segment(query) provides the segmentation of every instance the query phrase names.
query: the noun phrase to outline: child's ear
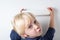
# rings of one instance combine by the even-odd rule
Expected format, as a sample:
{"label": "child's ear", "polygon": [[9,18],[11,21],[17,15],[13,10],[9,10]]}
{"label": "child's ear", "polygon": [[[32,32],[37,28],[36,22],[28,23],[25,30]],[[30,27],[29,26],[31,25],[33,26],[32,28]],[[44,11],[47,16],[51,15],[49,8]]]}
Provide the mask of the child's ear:
{"label": "child's ear", "polygon": [[15,23],[12,19],[11,22],[12,26],[16,25],[13,23]]}

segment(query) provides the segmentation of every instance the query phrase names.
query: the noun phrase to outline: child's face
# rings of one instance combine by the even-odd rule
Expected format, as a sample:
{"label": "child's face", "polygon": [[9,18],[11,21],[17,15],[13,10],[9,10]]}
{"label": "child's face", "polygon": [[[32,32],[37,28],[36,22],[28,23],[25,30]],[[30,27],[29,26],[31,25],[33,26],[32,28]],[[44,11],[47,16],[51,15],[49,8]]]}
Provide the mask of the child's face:
{"label": "child's face", "polygon": [[14,23],[15,23],[15,27],[18,34],[22,36],[24,36],[24,34],[29,35],[26,37],[30,37],[33,38],[39,36],[41,36],[42,32],[42,30],[41,26],[32,14],[30,13],[25,14],[25,13],[20,14],[22,15],[17,15],[16,18],[17,18]]}
{"label": "child's face", "polygon": [[35,19],[31,20],[31,21],[29,25],[25,30],[25,34],[32,38],[39,36],[41,36],[42,32],[42,29],[40,25],[36,19]]}

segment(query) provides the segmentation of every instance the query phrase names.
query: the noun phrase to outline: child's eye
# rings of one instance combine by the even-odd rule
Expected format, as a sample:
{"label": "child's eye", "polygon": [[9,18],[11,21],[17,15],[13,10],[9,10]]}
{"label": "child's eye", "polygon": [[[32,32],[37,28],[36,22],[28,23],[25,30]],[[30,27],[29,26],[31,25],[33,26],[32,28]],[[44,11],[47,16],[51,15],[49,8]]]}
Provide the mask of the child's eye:
{"label": "child's eye", "polygon": [[30,24],[28,28],[32,28],[32,24],[31,26]]}
{"label": "child's eye", "polygon": [[36,20],[34,22],[36,25]]}

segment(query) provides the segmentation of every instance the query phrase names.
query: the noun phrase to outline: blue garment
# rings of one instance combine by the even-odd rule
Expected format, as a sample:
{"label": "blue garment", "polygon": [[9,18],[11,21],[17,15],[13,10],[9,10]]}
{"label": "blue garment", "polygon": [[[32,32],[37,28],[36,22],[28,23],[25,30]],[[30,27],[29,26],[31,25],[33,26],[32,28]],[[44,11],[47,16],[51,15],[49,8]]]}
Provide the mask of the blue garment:
{"label": "blue garment", "polygon": [[11,40],[53,40],[54,35],[55,31],[55,29],[53,28],[49,28],[47,32],[43,37],[41,36],[33,38],[26,38],[24,39],[19,36],[14,30],[12,30],[10,36]]}

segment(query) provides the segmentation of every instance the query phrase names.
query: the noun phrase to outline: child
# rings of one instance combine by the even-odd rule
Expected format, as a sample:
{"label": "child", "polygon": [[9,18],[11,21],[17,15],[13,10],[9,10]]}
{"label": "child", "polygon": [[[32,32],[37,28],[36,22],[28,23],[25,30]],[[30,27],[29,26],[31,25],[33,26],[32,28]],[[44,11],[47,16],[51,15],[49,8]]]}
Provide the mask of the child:
{"label": "child", "polygon": [[42,27],[41,26],[35,18],[34,15],[30,14],[32,13],[26,12],[21,12],[25,10],[26,9],[22,9],[20,14],[17,14],[14,18],[13,23],[12,21],[13,25],[13,30],[12,30],[10,35],[11,39],[12,40],[53,40],[54,35],[55,31],[54,26],[54,12],[53,8],[50,8],[49,6],[48,10],[50,11],[50,21],[49,28],[47,32],[42,38],[41,34],[42,36]]}

